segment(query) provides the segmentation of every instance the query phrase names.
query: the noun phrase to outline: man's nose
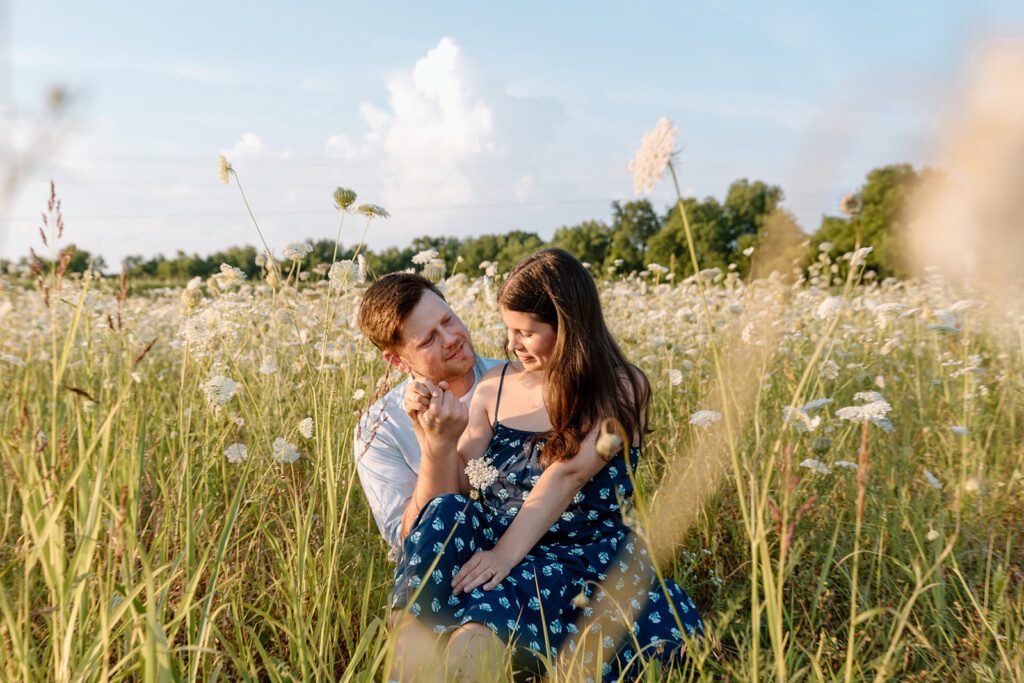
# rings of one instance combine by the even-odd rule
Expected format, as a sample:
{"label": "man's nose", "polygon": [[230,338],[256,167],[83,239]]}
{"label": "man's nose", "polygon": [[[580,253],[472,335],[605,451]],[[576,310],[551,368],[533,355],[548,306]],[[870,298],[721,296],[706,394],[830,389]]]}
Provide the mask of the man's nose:
{"label": "man's nose", "polygon": [[450,331],[446,329],[442,329],[441,333],[441,337],[442,345],[446,347],[452,345],[458,341],[458,336]]}

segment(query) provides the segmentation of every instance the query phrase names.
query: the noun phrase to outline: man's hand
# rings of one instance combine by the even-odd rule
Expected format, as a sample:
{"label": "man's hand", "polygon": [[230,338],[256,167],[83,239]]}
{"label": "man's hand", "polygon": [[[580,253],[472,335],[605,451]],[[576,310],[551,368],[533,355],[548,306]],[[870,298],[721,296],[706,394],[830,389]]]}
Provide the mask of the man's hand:
{"label": "man's hand", "polygon": [[452,391],[448,390],[446,382],[441,382],[432,393],[428,407],[418,413],[419,424],[429,440],[454,445],[462,434],[468,424],[469,414],[469,408],[467,404],[461,401]]}
{"label": "man's hand", "polygon": [[421,431],[419,420],[420,415],[429,408],[431,399],[435,394],[440,395],[440,388],[429,379],[413,377],[409,382],[403,395],[403,408],[410,417],[414,430]]}

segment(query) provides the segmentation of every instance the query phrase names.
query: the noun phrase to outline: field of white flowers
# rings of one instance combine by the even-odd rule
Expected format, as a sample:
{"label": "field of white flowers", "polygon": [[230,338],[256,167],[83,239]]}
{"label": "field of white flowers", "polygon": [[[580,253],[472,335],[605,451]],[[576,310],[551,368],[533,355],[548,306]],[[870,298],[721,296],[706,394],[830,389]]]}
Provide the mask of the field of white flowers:
{"label": "field of white flowers", "polygon": [[[380,680],[390,654],[385,601],[393,571],[355,475],[351,438],[357,416],[378,394],[399,380],[357,330],[355,315],[363,286],[356,268],[303,278],[293,271],[250,282],[228,267],[207,282],[135,293],[129,283],[89,277],[0,284],[0,678],[7,680]],[[670,284],[651,273],[601,277],[600,288],[607,317],[628,355],[648,374],[654,388],[653,425],[642,464],[636,507],[664,569],[690,592],[709,625],[710,640],[677,675],[681,680],[1022,680],[1024,666],[1024,323],[955,293],[939,280],[875,282],[848,255],[822,253],[808,275],[744,281],[729,270]],[[473,269],[441,281],[483,355],[502,356],[504,331],[492,299],[501,278]]]}

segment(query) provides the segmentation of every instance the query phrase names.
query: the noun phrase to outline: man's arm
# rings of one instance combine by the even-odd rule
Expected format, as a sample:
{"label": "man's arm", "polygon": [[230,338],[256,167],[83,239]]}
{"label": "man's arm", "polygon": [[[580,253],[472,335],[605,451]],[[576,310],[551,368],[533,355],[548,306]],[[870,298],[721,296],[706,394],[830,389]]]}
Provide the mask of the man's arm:
{"label": "man's arm", "polygon": [[463,467],[455,452],[454,444],[465,428],[468,418],[467,407],[443,384],[438,386],[426,380],[410,381],[404,399],[404,406],[410,417],[421,453],[420,468],[413,492],[405,507],[401,518],[400,535],[403,539],[408,535],[419,512],[432,498],[449,493],[461,492],[460,477]]}
{"label": "man's arm", "polygon": [[408,463],[398,442],[390,432],[391,425],[385,425],[379,420],[361,421],[356,430],[354,445],[357,473],[375,521],[382,535],[391,547],[395,547],[401,544],[403,537],[400,532],[403,512],[410,499],[416,484],[417,476]]}

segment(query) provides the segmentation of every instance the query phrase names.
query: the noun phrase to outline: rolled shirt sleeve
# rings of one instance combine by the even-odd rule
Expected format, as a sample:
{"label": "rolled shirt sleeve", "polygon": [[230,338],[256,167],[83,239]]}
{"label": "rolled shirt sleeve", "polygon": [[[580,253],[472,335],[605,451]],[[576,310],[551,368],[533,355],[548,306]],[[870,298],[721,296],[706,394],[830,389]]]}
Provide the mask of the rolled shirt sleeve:
{"label": "rolled shirt sleeve", "polygon": [[357,472],[373,516],[382,536],[393,549],[401,544],[400,527],[404,510],[415,488],[418,474],[419,450],[411,424],[404,413],[393,409],[395,389],[364,413],[356,426],[354,443]]}

